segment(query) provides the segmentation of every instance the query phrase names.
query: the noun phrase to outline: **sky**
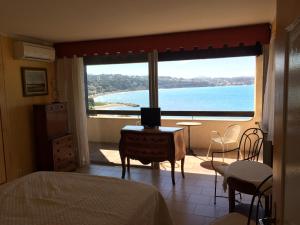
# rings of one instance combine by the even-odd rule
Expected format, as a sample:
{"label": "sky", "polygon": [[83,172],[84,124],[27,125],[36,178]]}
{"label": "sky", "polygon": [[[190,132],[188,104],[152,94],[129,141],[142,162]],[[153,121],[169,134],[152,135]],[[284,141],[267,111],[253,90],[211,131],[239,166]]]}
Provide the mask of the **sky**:
{"label": "sky", "polygon": [[[250,56],[248,57],[237,57],[227,58],[211,59],[189,60],[172,61],[158,62],[158,76],[167,76],[188,78],[201,77],[228,77],[251,76],[255,76],[256,70],[256,56]],[[143,76],[148,75],[148,63],[131,63],[129,64],[117,64],[99,65],[87,66],[87,72],[89,75],[108,74],[138,75]]]}

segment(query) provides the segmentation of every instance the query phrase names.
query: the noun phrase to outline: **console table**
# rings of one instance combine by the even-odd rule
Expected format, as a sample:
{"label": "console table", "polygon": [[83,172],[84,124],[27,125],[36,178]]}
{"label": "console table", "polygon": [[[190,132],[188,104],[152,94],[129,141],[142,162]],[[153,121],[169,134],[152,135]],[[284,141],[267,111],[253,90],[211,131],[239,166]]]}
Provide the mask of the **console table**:
{"label": "console table", "polygon": [[155,162],[169,161],[171,165],[171,172],[172,182],[175,186],[175,178],[174,173],[176,160],[181,160],[181,171],[183,179],[184,177],[184,161],[186,152],[186,148],[185,146],[183,128],[172,127],[145,128],[142,126],[126,126],[121,129],[121,137],[119,145],[119,151],[121,159],[122,165],[122,177],[124,180],[126,169],[125,160],[127,157],[127,168],[129,173],[130,167],[130,159],[134,159],[138,160],[144,164]]}

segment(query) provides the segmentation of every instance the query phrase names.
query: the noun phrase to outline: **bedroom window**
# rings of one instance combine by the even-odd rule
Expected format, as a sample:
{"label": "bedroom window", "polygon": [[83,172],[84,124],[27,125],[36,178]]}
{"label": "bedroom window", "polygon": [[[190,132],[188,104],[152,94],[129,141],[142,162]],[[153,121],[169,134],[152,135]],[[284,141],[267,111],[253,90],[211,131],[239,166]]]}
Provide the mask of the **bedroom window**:
{"label": "bedroom window", "polygon": [[159,107],[164,111],[215,111],[219,112],[234,111],[254,111],[254,82],[256,71],[256,56],[247,57],[234,57],[228,58],[206,59],[179,60],[167,61],[162,61],[158,62],[158,97]]}
{"label": "bedroom window", "polygon": [[251,52],[243,52],[238,47],[237,51],[231,49],[207,51],[175,52],[153,53],[133,55],[135,54],[111,56],[93,56],[84,58],[86,78],[86,83],[87,111],[89,115],[107,114],[117,116],[124,116],[140,115],[140,107],[160,107],[162,112],[162,116],[216,117],[252,117],[254,113],[256,62],[256,56]]}
{"label": "bedroom window", "polygon": [[97,110],[106,111],[109,113],[113,114],[118,111],[136,111],[140,109],[140,107],[149,107],[149,89],[148,66],[148,62],[136,62],[136,60],[120,60],[113,58],[109,60],[106,58],[95,62],[91,61],[91,64],[86,64],[86,80],[87,86],[86,90],[88,98],[87,100],[88,104],[88,111]]}

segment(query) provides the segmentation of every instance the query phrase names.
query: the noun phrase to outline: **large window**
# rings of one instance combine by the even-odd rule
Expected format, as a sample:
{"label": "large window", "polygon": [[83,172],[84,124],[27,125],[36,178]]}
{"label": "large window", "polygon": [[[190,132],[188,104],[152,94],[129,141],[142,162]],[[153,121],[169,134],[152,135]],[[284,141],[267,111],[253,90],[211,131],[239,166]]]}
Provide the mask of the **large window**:
{"label": "large window", "polygon": [[255,84],[254,84],[256,72],[256,56],[228,57],[203,59],[193,52],[192,55],[185,53],[183,58],[178,52],[174,55],[168,53],[163,55],[151,55],[133,56],[108,56],[102,57],[98,56],[85,58],[86,78],[86,91],[88,106],[88,114],[95,114],[130,115],[139,115],[140,107],[160,107],[164,116],[242,116],[250,117],[254,115]]}
{"label": "large window", "polygon": [[207,59],[185,60],[168,61],[158,62],[158,87],[159,107],[165,111],[254,111],[254,82],[256,71],[256,67],[255,56],[249,57],[235,57],[229,58]]}

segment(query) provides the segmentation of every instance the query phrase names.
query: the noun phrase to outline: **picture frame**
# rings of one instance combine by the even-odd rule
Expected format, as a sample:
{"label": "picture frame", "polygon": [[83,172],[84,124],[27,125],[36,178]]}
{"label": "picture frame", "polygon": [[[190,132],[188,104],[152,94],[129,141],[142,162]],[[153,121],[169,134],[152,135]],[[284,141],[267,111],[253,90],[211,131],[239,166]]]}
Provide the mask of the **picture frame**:
{"label": "picture frame", "polygon": [[23,67],[21,68],[22,82],[23,92],[23,96],[27,97],[29,96],[33,96],[48,95],[48,90],[47,73],[47,69],[45,68],[35,68]]}

